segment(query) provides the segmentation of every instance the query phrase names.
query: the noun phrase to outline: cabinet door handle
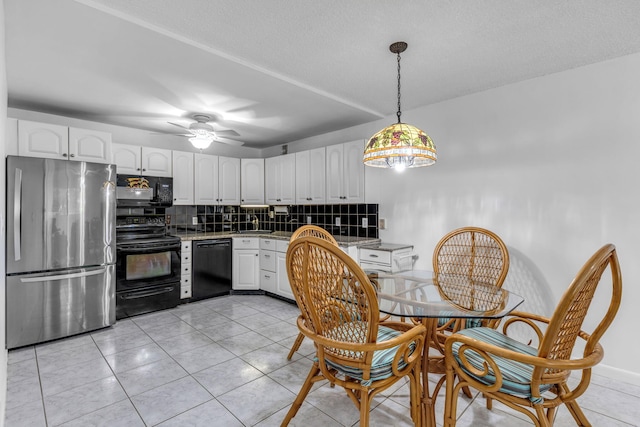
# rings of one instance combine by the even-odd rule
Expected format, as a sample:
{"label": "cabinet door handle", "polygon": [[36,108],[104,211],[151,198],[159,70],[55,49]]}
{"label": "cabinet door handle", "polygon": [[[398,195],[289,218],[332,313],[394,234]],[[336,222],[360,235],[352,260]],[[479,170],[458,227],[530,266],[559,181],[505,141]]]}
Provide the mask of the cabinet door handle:
{"label": "cabinet door handle", "polygon": [[75,157],[75,154],[70,154],[70,157]]}
{"label": "cabinet door handle", "polygon": [[140,168],[136,168],[137,171],[140,171]]}
{"label": "cabinet door handle", "polygon": [[143,172],[147,170],[145,169],[144,167],[142,170]]}
{"label": "cabinet door handle", "polygon": [[67,157],[67,153],[63,153],[62,155],[63,157]]}
{"label": "cabinet door handle", "polygon": [[372,254],[370,254],[369,257],[374,258],[378,258],[378,255]]}

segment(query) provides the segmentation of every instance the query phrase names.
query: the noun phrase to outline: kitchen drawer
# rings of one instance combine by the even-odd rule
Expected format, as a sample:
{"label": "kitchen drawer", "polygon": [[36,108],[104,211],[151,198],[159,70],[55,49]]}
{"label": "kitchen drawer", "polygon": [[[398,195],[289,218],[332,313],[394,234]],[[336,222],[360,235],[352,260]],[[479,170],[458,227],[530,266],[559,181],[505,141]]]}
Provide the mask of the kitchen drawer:
{"label": "kitchen drawer", "polygon": [[260,250],[260,270],[266,270],[274,272],[276,271],[276,254],[274,251],[270,251]]}
{"label": "kitchen drawer", "polygon": [[279,252],[287,252],[289,245],[289,241],[287,240],[277,240],[276,243],[276,251]]}
{"label": "kitchen drawer", "polygon": [[190,253],[192,246],[192,241],[182,241],[181,244],[181,248],[184,252],[184,250],[188,250]]}
{"label": "kitchen drawer", "polygon": [[181,277],[181,281],[180,282],[182,287],[187,286],[191,286],[192,280],[191,275],[184,275],[184,273]]}
{"label": "kitchen drawer", "polygon": [[275,251],[276,249],[276,240],[274,239],[269,239],[261,238],[260,241],[260,249],[263,250],[271,250]]}
{"label": "kitchen drawer", "polygon": [[386,265],[391,266],[391,252],[382,250],[369,249],[361,248],[359,252],[359,256],[360,262],[373,262],[378,264],[382,264]]}
{"label": "kitchen drawer", "polygon": [[233,238],[233,250],[252,249],[259,249],[260,243],[260,238],[243,238],[239,237],[237,238]]}
{"label": "kitchen drawer", "polygon": [[181,253],[181,264],[183,265],[187,264],[191,264],[192,260],[192,254],[190,250],[188,251],[182,250]]}
{"label": "kitchen drawer", "polygon": [[276,273],[272,271],[262,270],[260,272],[260,285],[261,289],[266,291],[275,292],[276,290]]}

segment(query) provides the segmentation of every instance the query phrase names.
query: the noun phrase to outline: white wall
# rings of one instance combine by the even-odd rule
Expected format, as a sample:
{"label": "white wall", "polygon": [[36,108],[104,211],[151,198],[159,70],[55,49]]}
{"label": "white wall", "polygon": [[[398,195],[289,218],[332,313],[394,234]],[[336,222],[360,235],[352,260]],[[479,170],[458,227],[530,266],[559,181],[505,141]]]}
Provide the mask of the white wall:
{"label": "white wall", "polygon": [[[5,292],[5,247],[4,243],[6,238],[5,227],[5,196],[0,197],[0,427],[4,425],[6,405],[7,363],[6,339],[5,332],[6,317]],[[7,86],[6,77],[5,52],[4,7],[3,0],[0,0],[0,136],[6,135],[5,128],[7,113]],[[5,155],[5,143],[0,143],[0,183],[0,191],[4,192],[6,176],[6,165],[4,161]]]}
{"label": "white wall", "polygon": [[[525,309],[549,313],[584,262],[603,244],[610,242],[616,244],[623,274],[623,302],[615,321],[604,338],[605,357],[596,372],[640,384],[640,344],[633,329],[638,322],[636,313],[640,305],[640,263],[637,259],[640,236],[640,177],[637,166],[640,150],[640,53],[463,97],[403,113],[403,120],[421,128],[431,135],[437,147],[439,159],[433,167],[406,170],[402,175],[392,171],[367,168],[367,196],[378,199],[380,216],[387,219],[387,229],[380,232],[380,237],[387,242],[412,243],[421,256],[416,268],[430,269],[432,251],[439,238],[454,228],[470,225],[488,228],[498,233],[510,249],[511,266],[505,287],[526,297]],[[367,137],[395,120],[390,119],[289,144],[290,152]],[[592,305],[592,311],[602,310],[609,300],[601,288]],[[591,312],[587,324],[593,324],[595,316]]]}

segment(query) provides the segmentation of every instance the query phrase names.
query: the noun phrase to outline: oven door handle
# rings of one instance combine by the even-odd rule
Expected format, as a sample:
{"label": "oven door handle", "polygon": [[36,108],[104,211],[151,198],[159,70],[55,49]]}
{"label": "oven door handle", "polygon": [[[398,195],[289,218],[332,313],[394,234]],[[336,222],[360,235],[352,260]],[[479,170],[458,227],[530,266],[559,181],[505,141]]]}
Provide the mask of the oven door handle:
{"label": "oven door handle", "polygon": [[172,250],[176,250],[181,248],[181,245],[179,243],[175,245],[158,246],[143,248],[134,248],[120,247],[116,249],[121,252],[134,253],[145,253],[162,252]]}
{"label": "oven door handle", "polygon": [[164,287],[160,289],[156,289],[144,291],[132,292],[125,294],[122,298],[126,300],[129,300],[159,295],[172,292],[174,289],[174,287],[168,286],[169,287]]}

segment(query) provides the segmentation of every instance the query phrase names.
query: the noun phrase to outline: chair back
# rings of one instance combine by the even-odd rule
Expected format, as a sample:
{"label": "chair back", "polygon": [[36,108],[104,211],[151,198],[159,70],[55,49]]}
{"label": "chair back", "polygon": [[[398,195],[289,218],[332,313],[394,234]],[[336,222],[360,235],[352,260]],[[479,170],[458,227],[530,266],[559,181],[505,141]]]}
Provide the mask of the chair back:
{"label": "chair back", "polygon": [[318,226],[312,225],[304,225],[296,230],[291,236],[290,242],[298,238],[303,237],[311,236],[319,238],[328,241],[337,246],[338,244],[334,237],[326,230]]}
{"label": "chair back", "polygon": [[[379,313],[376,293],[367,276],[351,257],[334,244],[316,237],[309,236],[296,239],[290,243],[287,253],[287,269],[292,290],[307,326],[319,336],[342,343],[359,344],[375,343],[377,339],[379,320]],[[371,364],[373,351],[360,351],[341,344],[340,348],[324,345],[322,349],[323,357],[345,365],[360,367]]]}
{"label": "chair back", "polygon": [[[620,306],[622,293],[622,280],[620,268],[614,244],[607,244],[600,249],[584,264],[559,302],[550,320],[547,328],[539,346],[538,356],[558,360],[566,360],[570,359],[574,344],[581,333],[581,328],[598,285],[605,270],[610,267],[612,285],[612,293],[609,306],[604,316],[596,327],[586,339],[584,354],[588,355],[593,352],[600,339],[612,322]],[[547,373],[553,373],[558,371],[548,370]]]}
{"label": "chair back", "polygon": [[452,231],[443,237],[436,246],[432,260],[434,272],[438,275],[458,276],[467,277],[488,284],[501,287],[507,275],[509,267],[509,254],[505,244],[494,232],[478,227],[464,227]]}

